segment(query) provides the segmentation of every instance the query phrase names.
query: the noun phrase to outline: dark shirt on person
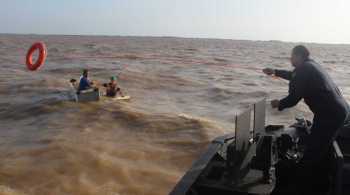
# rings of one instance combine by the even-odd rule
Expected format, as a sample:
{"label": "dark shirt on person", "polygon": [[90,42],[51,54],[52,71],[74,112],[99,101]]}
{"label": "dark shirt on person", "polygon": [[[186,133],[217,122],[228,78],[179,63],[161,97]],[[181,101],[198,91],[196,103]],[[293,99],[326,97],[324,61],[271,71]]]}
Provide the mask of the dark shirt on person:
{"label": "dark shirt on person", "polygon": [[86,90],[92,87],[91,86],[91,85],[89,81],[86,77],[82,76],[84,77],[81,77],[79,84],[78,91]]}
{"label": "dark shirt on person", "polygon": [[349,112],[349,107],[346,101],[342,95],[340,91],[334,82],[325,70],[317,63],[313,60],[309,59],[310,60],[305,61],[303,65],[297,67],[292,71],[279,70],[275,70],[275,75],[290,81],[289,84],[289,95],[281,100],[280,99],[279,110],[282,110],[286,108],[292,107],[298,103],[302,98],[317,118],[346,118]]}
{"label": "dark shirt on person", "polygon": [[120,91],[120,89],[116,83],[109,83],[105,86],[107,87],[106,92],[106,96],[110,97],[114,97],[116,96],[118,91]]}

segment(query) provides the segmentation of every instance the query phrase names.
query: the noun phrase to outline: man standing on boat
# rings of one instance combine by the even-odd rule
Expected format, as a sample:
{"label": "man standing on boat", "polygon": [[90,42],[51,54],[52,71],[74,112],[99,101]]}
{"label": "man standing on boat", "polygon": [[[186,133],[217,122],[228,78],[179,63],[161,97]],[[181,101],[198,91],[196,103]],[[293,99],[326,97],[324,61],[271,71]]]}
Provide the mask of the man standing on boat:
{"label": "man standing on boat", "polygon": [[323,187],[327,187],[327,179],[321,179],[325,171],[322,167],[331,147],[332,142],[335,138],[338,130],[342,127],[349,114],[349,106],[336,85],[326,71],[316,62],[309,58],[310,53],[305,46],[299,45],[292,50],[291,61],[294,71],[276,70],[268,68],[263,69],[263,72],[268,75],[274,75],[290,81],[289,84],[289,95],[280,100],[272,100],[271,104],[273,108],[278,108],[279,111],[295,106],[302,98],[314,115],[312,128],[306,143],[306,150],[302,159],[298,165],[296,176],[298,181],[297,188],[302,190],[297,194],[325,194]]}

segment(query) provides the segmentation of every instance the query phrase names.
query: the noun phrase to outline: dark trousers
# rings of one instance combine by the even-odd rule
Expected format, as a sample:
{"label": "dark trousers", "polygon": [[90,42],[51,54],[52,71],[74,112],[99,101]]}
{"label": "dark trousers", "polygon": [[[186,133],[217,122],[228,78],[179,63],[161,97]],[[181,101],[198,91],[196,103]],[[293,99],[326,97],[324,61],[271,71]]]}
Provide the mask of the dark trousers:
{"label": "dark trousers", "polygon": [[313,123],[311,130],[311,132],[306,141],[306,149],[302,158],[299,163],[287,160],[282,160],[276,164],[276,187],[271,195],[324,195],[328,193],[330,185],[329,177],[330,169],[330,161],[332,149],[332,143],[336,136],[337,132],[343,125],[345,119],[341,117],[331,119],[326,119],[315,117]]}
{"label": "dark trousers", "polygon": [[296,194],[301,195],[309,195],[314,194],[320,195],[327,194],[330,186],[329,178],[328,176],[330,172],[330,161],[332,149],[332,143],[336,136],[337,132],[344,124],[345,118],[341,117],[333,118],[322,118],[314,117],[313,125],[311,129],[311,133],[308,137],[306,144],[306,150],[304,151],[304,155],[300,162],[297,165],[295,178],[296,180]]}

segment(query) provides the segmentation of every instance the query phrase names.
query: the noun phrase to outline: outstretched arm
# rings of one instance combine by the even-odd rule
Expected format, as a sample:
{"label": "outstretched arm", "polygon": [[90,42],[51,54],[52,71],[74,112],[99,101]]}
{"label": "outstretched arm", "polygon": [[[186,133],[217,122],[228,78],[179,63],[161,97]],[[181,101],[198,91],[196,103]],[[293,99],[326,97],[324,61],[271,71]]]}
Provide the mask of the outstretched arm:
{"label": "outstretched arm", "polygon": [[290,81],[292,78],[292,76],[293,72],[291,71],[283,70],[275,69],[274,71],[274,75],[276,76]]}
{"label": "outstretched arm", "polygon": [[269,68],[265,68],[264,70],[263,68],[263,72],[268,75],[270,76],[274,75],[281,78],[288,80],[291,80],[292,78],[292,76],[293,72],[291,71],[282,70]]}
{"label": "outstretched arm", "polygon": [[281,110],[295,106],[304,96],[306,92],[307,88],[308,81],[306,75],[306,73],[304,72],[298,71],[300,72],[296,73],[295,77],[291,82],[289,88],[289,92],[288,96],[279,101],[278,109],[281,111]]}

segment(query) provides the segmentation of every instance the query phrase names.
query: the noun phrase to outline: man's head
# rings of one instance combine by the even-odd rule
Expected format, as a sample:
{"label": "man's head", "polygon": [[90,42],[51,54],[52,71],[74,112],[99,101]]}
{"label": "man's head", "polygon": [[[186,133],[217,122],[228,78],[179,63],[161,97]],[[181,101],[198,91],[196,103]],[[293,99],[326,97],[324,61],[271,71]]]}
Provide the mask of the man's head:
{"label": "man's head", "polygon": [[117,79],[116,76],[112,76],[111,75],[110,80],[112,83],[116,82]]}
{"label": "man's head", "polygon": [[83,71],[83,76],[87,78],[88,76],[88,71],[89,70],[85,69]]}
{"label": "man's head", "polygon": [[292,65],[295,67],[297,67],[301,65],[307,60],[309,59],[310,53],[306,47],[302,45],[297,45],[299,46],[294,47],[292,51],[291,60]]}

